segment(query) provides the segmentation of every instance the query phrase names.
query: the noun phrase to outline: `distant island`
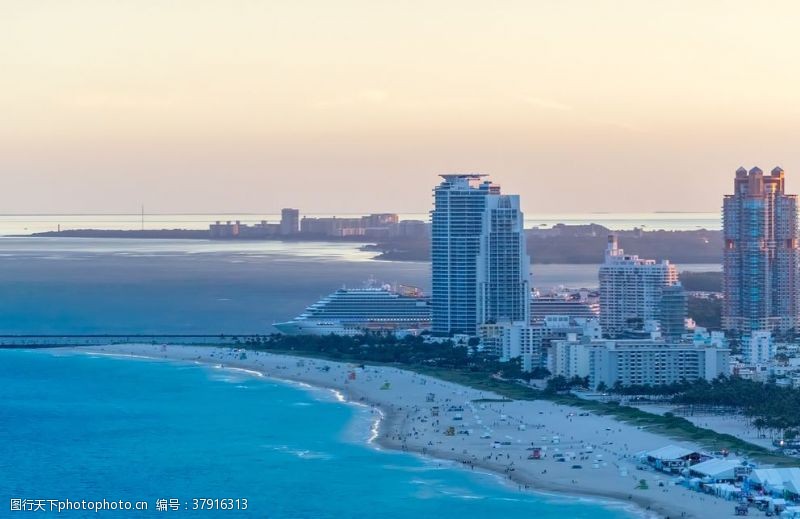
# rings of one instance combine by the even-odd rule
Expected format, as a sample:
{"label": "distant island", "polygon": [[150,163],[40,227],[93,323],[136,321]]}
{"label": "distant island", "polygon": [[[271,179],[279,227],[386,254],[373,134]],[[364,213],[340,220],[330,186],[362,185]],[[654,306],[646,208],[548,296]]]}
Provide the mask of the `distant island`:
{"label": "distant island", "polygon": [[[646,231],[640,230],[614,231],[599,225],[566,225],[560,224],[548,229],[530,229],[526,231],[527,250],[534,264],[602,264],[608,234],[617,234],[626,253],[635,254],[645,258],[670,261],[679,264],[720,264],[722,260],[723,242],[721,231],[711,230],[671,231]],[[379,260],[430,261],[430,242],[426,239],[391,239],[381,240],[365,249],[377,251]]]}
{"label": "distant island", "polygon": [[[721,263],[723,244],[722,231],[710,230],[674,231],[644,231],[639,229],[622,231],[614,231],[599,225],[569,225],[560,224],[548,229],[530,229],[526,231],[528,252],[534,264],[566,263],[571,264],[600,264],[602,260],[608,234],[613,233],[619,236],[623,247],[628,253],[658,260],[668,259],[678,264],[703,264]],[[430,261],[430,242],[427,236],[405,236],[379,237],[362,235],[348,236],[334,236],[310,233],[303,234],[229,238],[215,238],[206,230],[176,229],[146,230],[122,230],[77,229],[35,233],[27,236],[34,237],[113,238],[162,239],[211,239],[345,242],[363,244],[363,249],[376,252],[376,260],[407,261]]]}
{"label": "distant island", "polygon": [[71,230],[48,231],[35,233],[27,235],[16,235],[27,237],[56,237],[79,238],[103,238],[158,239],[209,239],[209,234],[207,230],[180,229],[127,230],[85,229],[75,229]]}

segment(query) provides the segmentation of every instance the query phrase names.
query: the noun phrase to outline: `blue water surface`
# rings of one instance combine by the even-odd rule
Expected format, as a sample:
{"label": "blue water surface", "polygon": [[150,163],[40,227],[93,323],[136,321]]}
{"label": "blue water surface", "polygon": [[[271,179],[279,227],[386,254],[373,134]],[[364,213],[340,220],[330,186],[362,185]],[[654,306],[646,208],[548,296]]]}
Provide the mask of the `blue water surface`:
{"label": "blue water surface", "polygon": [[[301,242],[107,239],[0,237],[0,334],[274,334],[273,323],[290,320],[321,298],[342,287],[362,287],[370,277],[381,283],[396,283],[418,286],[430,294],[430,265],[425,262],[375,261],[367,259],[373,255],[358,250],[358,244]],[[563,285],[575,288],[597,286],[597,265],[537,264],[532,266],[534,286],[544,290]],[[720,270],[718,265],[680,265],[681,269],[696,271]]]}
{"label": "blue water surface", "polygon": [[[372,416],[371,410],[337,402],[325,390],[311,390],[235,371],[206,366],[77,354],[55,354],[44,351],[0,350],[0,516],[8,514],[10,498],[93,500],[143,500],[149,503],[150,512],[65,513],[64,517],[196,515],[200,517],[341,518],[358,517],[403,518],[571,518],[616,519],[632,517],[629,512],[590,501],[521,492],[494,476],[467,471],[453,465],[408,454],[376,449],[367,443]],[[156,499],[179,499],[182,507],[192,507],[192,498],[236,498],[249,500],[247,511],[206,512],[155,512]]]}

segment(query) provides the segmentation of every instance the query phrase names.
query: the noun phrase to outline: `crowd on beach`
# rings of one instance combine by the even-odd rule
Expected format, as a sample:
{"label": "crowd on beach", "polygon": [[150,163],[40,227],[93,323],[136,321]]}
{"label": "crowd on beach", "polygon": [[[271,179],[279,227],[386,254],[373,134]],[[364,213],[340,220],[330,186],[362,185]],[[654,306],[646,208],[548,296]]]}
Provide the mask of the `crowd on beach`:
{"label": "crowd on beach", "polygon": [[[88,352],[206,363],[219,367],[244,369],[271,377],[335,390],[350,402],[371,407],[381,422],[372,439],[380,447],[413,452],[462,465],[469,470],[482,470],[504,475],[521,491],[557,492],[604,499],[636,508],[639,512],[654,517],[735,517],[735,510],[732,502],[696,492],[675,484],[669,476],[653,471],[641,471],[640,453],[675,442],[659,434],[603,416],[547,401],[511,401],[494,394],[393,367],[358,365],[227,348],[138,344],[91,347]],[[699,449],[696,445],[684,442],[684,446]]]}

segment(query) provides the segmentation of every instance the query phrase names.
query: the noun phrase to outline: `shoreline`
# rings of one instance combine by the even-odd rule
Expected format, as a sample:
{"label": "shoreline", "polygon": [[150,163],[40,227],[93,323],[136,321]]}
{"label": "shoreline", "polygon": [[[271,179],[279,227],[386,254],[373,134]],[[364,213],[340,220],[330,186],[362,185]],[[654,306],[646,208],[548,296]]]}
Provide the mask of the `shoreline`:
{"label": "shoreline", "polygon": [[[597,453],[593,468],[600,469],[598,460],[602,461],[604,475],[587,482],[572,479],[569,483],[564,476],[579,475],[576,471],[569,473],[568,465],[578,462],[556,463],[546,455],[543,461],[524,461],[519,465],[500,449],[492,448],[486,440],[458,451],[441,446],[443,434],[439,430],[422,432],[419,422],[421,402],[412,399],[411,405],[386,399],[342,377],[338,383],[336,375],[353,373],[353,365],[302,357],[250,351],[245,359],[234,358],[231,348],[126,344],[91,347],[58,348],[59,351],[176,362],[184,361],[242,371],[290,384],[331,391],[338,402],[367,407],[378,413],[377,419],[371,421],[368,443],[383,449],[415,454],[430,460],[439,460],[467,470],[476,468],[524,491],[560,498],[584,498],[608,508],[619,508],[643,517],[679,518],[706,517],[712,512],[714,517],[733,517],[733,503],[677,487],[659,487],[657,482],[648,490],[635,490],[632,483],[641,479],[670,482],[667,474],[634,471],[627,456],[614,462],[612,467]],[[427,384],[429,380],[437,385],[471,397],[500,398],[496,395],[395,368],[368,366],[362,371],[368,373],[391,374],[405,382]],[[572,408],[545,402],[512,402],[547,408],[559,407],[562,414]],[[674,442],[667,437],[657,437],[660,441],[652,449]],[[690,499],[676,500],[667,495],[677,492]],[[578,442],[565,442],[561,446],[574,449]],[[450,399],[443,402],[433,402],[443,407],[449,405]],[[290,371],[285,362],[295,363],[295,369]],[[508,449],[526,446],[519,441]],[[499,404],[505,411],[505,405],[497,403],[480,406],[484,408]],[[593,475],[587,466],[579,472]],[[615,422],[621,432],[627,425]],[[657,436],[640,430],[641,435]],[[598,445],[598,450],[611,451]],[[625,480],[632,484],[626,489]],[[319,371],[326,366],[330,371]],[[431,413],[429,408],[421,414]],[[524,430],[521,424],[515,429]]]}
{"label": "shoreline", "polygon": [[[360,252],[372,255],[370,260],[388,262],[431,263],[430,252],[406,241],[364,236],[338,237],[320,235],[308,236],[274,236],[229,238],[211,238],[207,230],[189,229],[150,229],[146,230],[75,229],[59,231],[44,231],[25,234],[5,234],[0,237],[24,239],[127,240],[178,241],[204,243],[278,243],[287,244],[322,243],[336,245],[347,245]],[[564,242],[555,249],[531,258],[531,265],[597,265],[599,260],[594,254],[573,252],[586,247],[585,240],[591,239],[581,235],[556,237]],[[721,267],[723,260],[715,255],[704,254],[683,256],[679,254],[669,259],[679,265],[712,265]],[[651,229],[645,233],[670,233],[660,239],[674,241],[680,232],[692,235],[699,232],[710,233],[721,233],[716,230],[694,229],[665,230]],[[660,258],[659,249],[649,245],[638,254]],[[609,232],[618,233],[625,237],[632,230],[608,228]],[[533,235],[528,240],[548,240],[551,238]],[[680,239],[673,247],[680,251],[684,240]],[[532,227],[525,230],[536,233],[537,229]],[[569,223],[567,227],[582,227]]]}

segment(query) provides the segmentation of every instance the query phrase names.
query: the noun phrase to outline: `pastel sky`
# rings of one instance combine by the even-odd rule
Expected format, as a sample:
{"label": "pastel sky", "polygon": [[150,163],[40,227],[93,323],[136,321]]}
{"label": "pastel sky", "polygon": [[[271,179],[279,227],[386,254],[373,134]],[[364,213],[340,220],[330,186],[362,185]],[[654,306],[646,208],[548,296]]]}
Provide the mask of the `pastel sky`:
{"label": "pastel sky", "polygon": [[487,172],[507,191],[521,194],[526,212],[647,211],[717,211],[738,166],[784,167],[790,191],[800,191],[800,31],[800,5],[793,1],[491,0],[289,0],[0,0],[0,212],[135,212],[143,202],[150,211],[248,211],[269,213],[291,205],[308,212],[427,211],[439,172]]}

